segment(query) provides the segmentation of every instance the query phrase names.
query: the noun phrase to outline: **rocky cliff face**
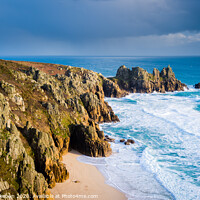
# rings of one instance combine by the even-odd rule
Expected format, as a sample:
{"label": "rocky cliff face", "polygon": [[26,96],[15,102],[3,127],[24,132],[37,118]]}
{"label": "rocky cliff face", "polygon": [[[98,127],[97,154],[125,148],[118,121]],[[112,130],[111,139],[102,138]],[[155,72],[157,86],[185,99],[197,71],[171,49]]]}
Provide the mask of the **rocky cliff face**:
{"label": "rocky cliff face", "polygon": [[33,159],[30,155],[30,151],[26,150],[25,145],[22,140],[21,134],[16,127],[14,123],[10,120],[11,114],[11,110],[9,105],[8,100],[1,92],[0,95],[0,112],[1,114],[0,123],[0,175],[1,179],[0,184],[0,195],[10,194],[15,196],[11,196],[12,199],[16,199],[16,196],[20,194],[27,194],[30,198],[34,199],[33,196],[43,195],[48,195],[50,194],[47,183],[44,178],[43,174],[37,172],[35,168],[35,164]]}
{"label": "rocky cliff face", "polygon": [[120,88],[126,91],[134,93],[136,92],[141,93],[152,93],[153,91],[165,93],[164,92],[182,91],[187,86],[180,81],[175,78],[175,75],[170,66],[166,67],[168,68],[163,68],[162,72],[158,72],[160,71],[154,68],[152,75],[145,70],[139,67],[132,68],[132,70],[126,68],[124,65],[119,68],[117,72],[116,77],[110,79],[113,81],[118,84]]}
{"label": "rocky cliff face", "polygon": [[[117,84],[107,79],[100,74],[84,69],[75,67],[47,64],[23,62],[15,62],[0,60],[0,162],[1,166],[0,171],[0,194],[4,194],[9,192],[13,195],[25,193],[29,195],[29,199],[37,199],[37,195],[49,195],[49,188],[54,187],[55,183],[64,181],[69,177],[65,166],[61,163],[62,155],[72,148],[90,156],[108,156],[111,152],[110,144],[104,140],[104,134],[100,129],[98,123],[120,121],[114,113],[108,103],[104,101],[104,96],[120,97],[126,94]],[[59,72],[55,75],[47,72],[54,71]],[[47,70],[49,66],[51,70]]]}
{"label": "rocky cliff face", "polygon": [[27,121],[27,124],[22,131],[23,134],[27,140],[30,146],[33,151],[35,156],[35,160],[36,168],[37,168],[39,172],[43,173],[43,174],[46,179],[48,184],[50,188],[54,187],[56,182],[62,182],[62,181],[67,179],[68,176],[67,171],[62,163],[59,162],[60,157],[58,148],[56,148],[53,138],[47,133],[38,131],[37,129],[30,127],[29,123]]}

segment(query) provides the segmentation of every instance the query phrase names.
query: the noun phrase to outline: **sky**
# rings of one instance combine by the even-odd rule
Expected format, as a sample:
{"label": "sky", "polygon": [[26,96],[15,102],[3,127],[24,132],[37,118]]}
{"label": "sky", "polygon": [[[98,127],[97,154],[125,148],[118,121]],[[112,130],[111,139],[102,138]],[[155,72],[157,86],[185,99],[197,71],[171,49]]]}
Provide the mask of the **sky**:
{"label": "sky", "polygon": [[0,0],[0,56],[11,55],[66,55],[97,56],[179,56],[200,55],[200,0]]}

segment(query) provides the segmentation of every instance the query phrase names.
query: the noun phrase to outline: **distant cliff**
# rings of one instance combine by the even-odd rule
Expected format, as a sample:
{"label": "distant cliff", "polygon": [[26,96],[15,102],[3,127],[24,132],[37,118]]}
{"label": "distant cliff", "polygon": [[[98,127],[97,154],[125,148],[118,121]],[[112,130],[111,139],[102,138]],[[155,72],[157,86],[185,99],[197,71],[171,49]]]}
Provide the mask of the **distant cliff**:
{"label": "distant cliff", "polygon": [[154,91],[163,93],[165,92],[182,91],[187,86],[180,81],[175,78],[175,75],[170,66],[166,67],[168,68],[163,68],[161,72],[159,72],[159,70],[155,68],[154,69],[152,74],[147,72],[147,71],[139,67],[135,67],[131,70],[123,65],[119,68],[115,77],[109,79],[119,85],[120,89],[133,93],[150,93],[154,92]]}
{"label": "distant cliff", "polygon": [[0,60],[0,195],[9,193],[16,196],[18,194],[27,194],[32,199],[37,199],[36,195],[49,195],[49,188],[54,187],[56,182],[62,182],[68,178],[68,172],[64,165],[60,162],[63,154],[68,152],[69,149],[73,148],[86,155],[91,156],[107,156],[111,154],[110,144],[104,140],[104,133],[100,129],[98,123],[120,121],[114,113],[112,109],[104,99],[104,89],[107,96],[119,97],[123,96],[127,93],[120,89],[118,85],[107,79],[100,74],[85,69],[68,66],[28,62],[20,62]]}

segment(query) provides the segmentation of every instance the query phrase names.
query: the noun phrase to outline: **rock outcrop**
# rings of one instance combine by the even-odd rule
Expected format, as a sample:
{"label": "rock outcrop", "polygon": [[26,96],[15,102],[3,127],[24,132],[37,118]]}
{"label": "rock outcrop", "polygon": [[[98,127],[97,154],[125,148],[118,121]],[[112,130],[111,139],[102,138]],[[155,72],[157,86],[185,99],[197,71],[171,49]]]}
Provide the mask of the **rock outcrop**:
{"label": "rock outcrop", "polygon": [[102,134],[98,128],[97,129],[94,123],[92,126],[87,126],[80,124],[82,125],[74,125],[72,129],[71,143],[71,147],[77,150],[86,155],[91,156],[97,157],[98,156],[108,156],[112,153],[111,152],[110,144],[102,140],[100,134]]}
{"label": "rock outcrop", "polygon": [[161,72],[159,72],[159,70],[154,68],[153,73],[153,74],[148,73],[147,71],[139,67],[132,68],[132,71],[124,66],[124,65],[119,68],[117,72],[116,77],[110,79],[114,82],[118,84],[120,88],[126,91],[134,93],[150,93],[154,92],[154,91],[163,93],[165,92],[182,91],[187,86],[180,81],[175,78],[175,75],[170,66],[166,67],[168,68],[163,68]]}
{"label": "rock outcrop", "polygon": [[112,81],[104,77],[102,77],[103,81],[103,87],[104,93],[106,97],[114,97],[118,98],[126,96],[129,93],[125,91],[126,90],[120,89],[119,85]]}
{"label": "rock outcrop", "polygon": [[84,106],[88,113],[90,118],[94,120],[96,122],[104,122],[119,121],[118,117],[116,116],[112,110],[112,109],[108,104],[106,101],[105,103],[101,97],[100,96],[104,93],[95,93],[97,94],[91,93],[86,93],[82,95],[81,94],[81,99]]}
{"label": "rock outcrop", "polygon": [[[65,74],[52,76],[31,67],[25,73],[30,77],[36,81],[37,87],[42,89],[47,94],[45,95],[50,96],[56,101],[54,104],[50,103],[42,102],[43,107],[46,108],[48,115],[48,121],[50,122],[51,130],[53,133],[53,138],[58,141],[58,135],[68,134],[62,139],[61,138],[58,146],[66,141],[66,137],[69,146],[65,145],[65,149],[73,148],[89,156],[105,156],[110,154],[111,150],[108,143],[103,140],[103,136],[99,138],[99,127],[96,123],[119,121],[118,117],[114,113],[108,103],[104,101],[103,80],[100,74],[81,68],[66,67]],[[66,112],[64,115],[58,108],[62,106]],[[97,135],[97,139],[92,137],[91,131]],[[87,133],[87,137],[81,137],[82,132]],[[67,121],[68,126],[66,128],[66,123],[62,124],[63,121]],[[79,131],[81,126],[84,131]],[[91,142],[87,142],[90,138]],[[82,145],[85,145],[83,149]]]}
{"label": "rock outcrop", "polygon": [[56,147],[53,138],[49,134],[42,132],[41,132],[34,128],[30,127],[29,122],[27,122],[27,124],[22,131],[24,136],[26,137],[28,142],[34,153],[35,157],[35,161],[37,170],[42,173],[45,177],[48,183],[50,188],[54,187],[56,182],[61,182],[67,179],[68,176],[67,171],[62,163],[58,162],[60,158],[59,151]]}
{"label": "rock outcrop", "polygon": [[200,89],[200,83],[196,83],[198,84],[195,84],[195,88],[198,89]]}
{"label": "rock outcrop", "polygon": [[16,90],[14,85],[8,83],[3,80],[1,81],[0,82],[0,87],[6,95],[8,95],[9,100],[10,100],[17,105],[19,110],[24,111],[25,111],[25,107],[24,102],[22,97]]}

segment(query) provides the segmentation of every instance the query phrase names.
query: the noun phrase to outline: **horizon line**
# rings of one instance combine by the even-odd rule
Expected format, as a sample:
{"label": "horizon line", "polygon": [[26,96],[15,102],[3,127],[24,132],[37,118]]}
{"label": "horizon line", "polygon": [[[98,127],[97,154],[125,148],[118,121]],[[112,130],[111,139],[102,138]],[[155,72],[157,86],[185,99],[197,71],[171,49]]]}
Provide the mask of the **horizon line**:
{"label": "horizon line", "polygon": [[55,56],[60,57],[200,57],[200,55],[0,55],[0,60],[2,56],[3,57],[57,57]]}

